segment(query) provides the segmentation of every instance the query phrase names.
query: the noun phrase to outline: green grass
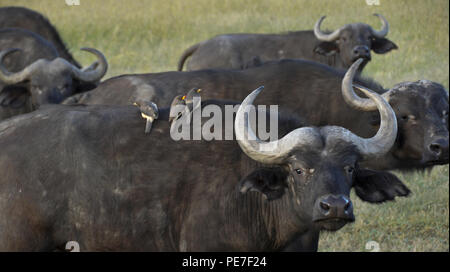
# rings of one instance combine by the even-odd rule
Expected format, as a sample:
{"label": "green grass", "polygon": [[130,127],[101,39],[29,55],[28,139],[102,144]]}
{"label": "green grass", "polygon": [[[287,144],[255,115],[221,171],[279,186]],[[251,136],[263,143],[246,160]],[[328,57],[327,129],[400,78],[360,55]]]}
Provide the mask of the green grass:
{"label": "green grass", "polygon": [[[307,29],[311,29],[319,16],[328,15],[323,27],[333,29],[349,22],[366,22],[379,29],[380,23],[373,13],[381,13],[389,20],[391,28],[388,38],[398,45],[400,49],[385,55],[376,55],[365,70],[364,74],[372,77],[387,87],[399,82],[427,79],[439,82],[449,89],[449,4],[447,0],[380,0],[381,6],[367,6],[363,0],[246,0],[147,0],[114,1],[110,0],[81,0],[81,6],[67,6],[64,0],[0,0],[0,6],[21,5],[34,9],[46,15],[58,29],[77,60],[88,65],[94,58],[88,54],[82,53],[77,49],[86,46],[98,48],[107,56],[110,66],[107,77],[128,73],[154,72],[175,70],[178,59],[182,52],[191,45],[218,34],[242,32],[268,33]],[[437,167],[430,173],[399,174],[414,193],[411,197],[380,205],[371,205],[361,202],[353,195],[357,220],[336,233],[323,233],[319,247],[321,251],[366,251],[365,243],[372,240],[379,243],[381,251],[449,251],[449,179],[448,166]]]}
{"label": "green grass", "polygon": [[449,176],[448,165],[434,168],[431,173],[417,174],[405,174],[396,173],[412,191],[412,195],[407,198],[398,199],[394,202],[377,205],[361,202],[353,192],[351,197],[354,202],[356,220],[354,224],[348,225],[336,233],[323,233],[319,245],[321,251],[366,251],[365,244],[369,241],[378,241],[381,251],[449,251],[449,245],[449,220]]}

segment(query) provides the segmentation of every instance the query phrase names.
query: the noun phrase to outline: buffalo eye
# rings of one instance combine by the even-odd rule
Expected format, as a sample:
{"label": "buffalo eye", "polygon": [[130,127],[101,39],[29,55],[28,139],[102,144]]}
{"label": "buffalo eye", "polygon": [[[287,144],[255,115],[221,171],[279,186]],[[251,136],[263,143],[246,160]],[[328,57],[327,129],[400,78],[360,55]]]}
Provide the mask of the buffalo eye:
{"label": "buffalo eye", "polygon": [[413,115],[403,115],[402,118],[404,121],[412,120],[416,120],[416,117]]}
{"label": "buffalo eye", "polygon": [[353,173],[355,169],[353,166],[346,166],[345,169],[347,172],[347,173],[352,174],[353,174]]}
{"label": "buffalo eye", "polygon": [[308,169],[304,169],[298,168],[299,169],[295,169],[295,171],[298,175],[302,175],[307,174],[312,175],[315,171],[315,169],[313,168]]}

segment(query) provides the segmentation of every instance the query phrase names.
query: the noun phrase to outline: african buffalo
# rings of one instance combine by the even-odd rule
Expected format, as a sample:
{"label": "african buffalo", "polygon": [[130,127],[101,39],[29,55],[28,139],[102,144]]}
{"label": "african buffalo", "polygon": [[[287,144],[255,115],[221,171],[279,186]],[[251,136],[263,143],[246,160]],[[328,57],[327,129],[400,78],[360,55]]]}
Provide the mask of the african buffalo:
{"label": "african buffalo", "polygon": [[[357,162],[379,156],[389,150],[397,137],[395,115],[387,102],[377,94],[364,91],[376,104],[381,114],[380,128],[373,138],[364,139],[341,127],[298,127],[280,139],[268,143],[249,137],[247,108],[262,89],[258,89],[248,96],[239,109],[234,122],[235,140],[221,140],[175,141],[170,138],[169,108],[161,109],[149,135],[143,132],[145,122],[136,106],[78,106],[49,105],[31,113],[15,117],[0,123],[0,172],[0,251],[50,251],[64,248],[66,241],[78,241],[81,251],[261,251],[292,250],[291,242],[295,242],[295,250],[317,250],[319,233],[323,229],[334,231],[354,220],[353,207],[349,194],[352,187],[361,199],[371,202],[381,202],[408,195],[409,191],[395,176],[386,173],[359,169]],[[218,102],[203,102],[203,108],[209,105],[220,105],[222,110],[231,103],[222,104]],[[281,126],[292,120],[279,118]]]}
{"label": "african buffalo", "polygon": [[82,70],[65,59],[60,57],[56,49],[51,43],[34,33],[26,30],[14,28],[0,29],[0,120],[38,108],[41,104],[54,103],[59,103],[66,98],[74,94],[94,89],[107,70],[107,62],[102,53],[94,49],[88,48],[81,49],[95,55],[99,59],[88,69]]}
{"label": "african buffalo", "polygon": [[[244,98],[246,90],[263,85],[272,90],[276,90],[258,100],[258,104],[278,104],[281,108],[301,116],[308,124],[320,126],[331,125],[342,126],[364,137],[369,137],[375,134],[379,125],[379,116],[377,112],[360,112],[345,103],[341,93],[341,86],[344,72],[322,64],[301,60],[283,60],[267,63],[260,67],[244,70],[208,70],[185,72],[166,72],[162,73],[118,76],[105,81],[94,90],[67,99],[64,103],[127,105],[138,99],[151,100],[160,105],[169,105],[172,97],[183,93],[186,89],[201,88],[204,99],[218,98],[240,100]],[[441,84],[424,80],[400,83],[389,90],[385,89],[371,79],[356,77],[356,83],[386,96],[397,116],[399,131],[395,146],[381,159],[365,162],[361,165],[369,168],[383,170],[396,169],[409,170],[422,169],[439,164],[449,164],[448,131],[448,118],[449,104],[448,93]],[[349,75],[353,79],[355,67]],[[352,92],[352,88],[345,88],[346,92]],[[360,60],[353,67],[360,65]]]}
{"label": "african buffalo", "polygon": [[210,68],[243,69],[249,66],[255,66],[254,62],[265,62],[270,60],[287,59],[303,59],[315,61],[339,68],[349,68],[352,63],[359,58],[365,58],[364,64],[359,67],[361,72],[367,62],[371,60],[371,50],[379,54],[383,54],[398,48],[393,42],[385,38],[389,30],[389,25],[387,21],[382,15],[373,14],[379,17],[383,25],[382,29],[378,31],[366,24],[362,23],[347,24],[331,33],[326,33],[319,29],[325,16],[321,17],[315,25],[314,30],[291,32],[284,34],[234,34],[220,35],[192,46],[183,53],[178,64],[178,70],[182,71],[185,60],[191,56],[190,60],[187,65],[188,70],[198,70]]}
{"label": "african buffalo", "polygon": [[0,8],[0,28],[19,28],[28,30],[39,35],[51,43],[56,49],[59,56],[65,59],[79,68],[81,68],[78,62],[74,59],[65,45],[55,27],[50,23],[48,19],[41,14],[35,11],[22,7],[13,7],[4,7]]}

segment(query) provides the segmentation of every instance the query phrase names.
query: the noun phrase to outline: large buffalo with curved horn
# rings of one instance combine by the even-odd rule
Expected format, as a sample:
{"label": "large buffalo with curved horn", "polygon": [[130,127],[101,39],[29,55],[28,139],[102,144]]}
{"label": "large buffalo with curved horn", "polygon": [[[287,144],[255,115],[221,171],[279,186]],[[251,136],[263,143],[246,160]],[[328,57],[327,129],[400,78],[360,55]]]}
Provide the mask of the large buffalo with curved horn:
{"label": "large buffalo with curved horn", "polygon": [[362,23],[354,23],[345,25],[329,33],[320,29],[325,16],[321,17],[315,25],[314,30],[291,32],[284,34],[232,34],[220,35],[192,46],[184,52],[179,61],[178,70],[181,71],[186,60],[190,57],[187,67],[188,70],[199,70],[209,68],[242,69],[258,65],[262,62],[281,59],[306,59],[326,64],[334,67],[347,69],[357,58],[362,58],[366,61],[360,67],[361,71],[366,63],[371,60],[371,50],[378,54],[383,54],[398,48],[393,42],[385,38],[389,31],[389,23],[381,14],[373,14],[382,20],[382,30],[376,30],[369,25]]}
{"label": "large buffalo with curved horn", "polygon": [[[364,90],[365,94],[376,104],[381,116],[380,127],[373,138],[362,138],[341,127],[298,127],[296,121],[279,115],[279,126],[289,131],[285,136],[271,142],[264,142],[247,134],[254,135],[246,111],[261,90],[261,87],[250,94],[238,109],[234,122],[235,140],[221,140],[173,141],[170,136],[169,108],[160,109],[158,119],[153,122],[151,134],[144,133],[145,120],[141,118],[141,111],[135,106],[85,106],[69,107],[57,104],[0,123],[0,144],[3,148],[0,154],[0,198],[9,200],[0,202],[0,251],[51,251],[64,248],[67,241],[77,241],[82,251],[240,251],[317,250],[320,230],[335,231],[354,220],[353,205],[350,199],[350,189],[354,188],[357,196],[366,201],[377,203],[408,195],[410,190],[395,177],[388,173],[360,169],[357,163],[382,156],[395,142],[397,126],[394,113],[387,102],[377,94]],[[219,106],[222,111],[230,104],[234,109],[235,104],[218,101],[205,101],[202,106]],[[225,126],[225,134],[234,126]],[[30,166],[24,173],[24,165]],[[203,118],[202,123],[210,119]]]}
{"label": "large buffalo with curved horn", "polygon": [[[362,165],[369,168],[383,170],[393,169],[412,170],[425,168],[440,164],[449,164],[449,145],[448,118],[449,106],[448,93],[441,84],[425,80],[399,83],[389,89],[384,88],[372,80],[354,75],[364,60],[356,61],[345,77],[343,72],[318,63],[301,60],[283,60],[267,63],[259,67],[243,70],[209,70],[185,72],[169,72],[150,74],[124,75],[109,79],[103,82],[94,90],[68,98],[64,103],[71,104],[75,103],[92,104],[127,105],[138,99],[151,100],[162,106],[169,105],[173,96],[183,94],[186,89],[201,88],[205,99],[217,98],[237,100],[245,98],[245,90],[253,89],[262,84],[274,91],[259,99],[260,104],[277,104],[283,109],[302,117],[308,124],[322,126],[331,124],[341,126],[365,137],[369,137],[375,134],[380,123],[380,118],[377,112],[360,112],[359,109],[366,107],[370,110],[374,109],[373,103],[360,98],[349,106],[344,102],[344,97],[354,97],[350,82],[354,80],[357,86],[371,89],[385,96],[396,114],[399,130],[395,144],[383,158],[364,162]],[[343,98],[341,85],[344,77],[345,85]]]}
{"label": "large buffalo with curved horn", "polygon": [[93,89],[105,74],[108,66],[105,58],[102,53],[95,49],[85,48],[80,49],[97,56],[97,61],[87,69],[81,69],[64,58],[60,57],[53,45],[38,35],[26,30],[10,28],[0,30],[0,120],[36,109],[41,105],[59,103],[71,95]]}

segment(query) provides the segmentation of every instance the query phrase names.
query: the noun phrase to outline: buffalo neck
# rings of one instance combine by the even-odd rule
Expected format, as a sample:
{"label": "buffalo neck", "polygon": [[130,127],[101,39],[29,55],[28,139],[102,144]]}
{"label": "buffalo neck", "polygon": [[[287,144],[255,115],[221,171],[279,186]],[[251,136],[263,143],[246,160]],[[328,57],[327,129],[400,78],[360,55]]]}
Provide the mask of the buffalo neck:
{"label": "buffalo neck", "polygon": [[[245,194],[234,191],[228,198],[228,204],[225,215],[230,222],[235,222],[235,227],[230,230],[245,230],[245,234],[248,238],[240,241],[246,241],[246,250],[257,251],[266,251],[281,250],[295,238],[308,231],[306,224],[301,224],[301,219],[297,215],[291,199],[287,193],[280,199],[270,201],[266,200],[260,192],[249,192]],[[234,233],[228,233],[232,236],[237,235]],[[248,226],[243,229],[242,226]]]}

